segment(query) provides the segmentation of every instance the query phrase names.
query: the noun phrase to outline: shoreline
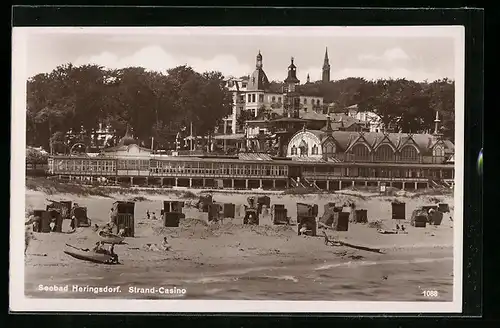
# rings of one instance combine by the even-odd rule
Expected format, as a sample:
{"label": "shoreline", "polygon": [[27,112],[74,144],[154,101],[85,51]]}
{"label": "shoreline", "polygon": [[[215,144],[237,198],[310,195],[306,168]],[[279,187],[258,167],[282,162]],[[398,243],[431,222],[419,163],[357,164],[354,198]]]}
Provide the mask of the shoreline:
{"label": "shoreline", "polygon": [[[152,194],[130,190],[126,193],[115,193],[107,196],[64,193],[48,194],[39,190],[26,190],[26,209],[45,208],[46,199],[70,200],[88,208],[87,213],[92,222],[101,225],[108,221],[108,211],[113,201],[135,199],[135,237],[126,238],[127,245],[114,247],[123,265],[107,266],[77,260],[63,253],[65,244],[88,248],[98,241],[97,234],[90,228],[77,228],[76,233],[36,233],[25,258],[25,294],[36,298],[45,297],[35,290],[38,284],[131,285],[147,288],[164,284],[190,287],[189,298],[202,299],[213,297],[218,299],[327,300],[339,295],[347,299],[386,300],[423,300],[417,288],[424,284],[434,284],[440,288],[444,299],[452,297],[453,277],[453,210],[443,221],[442,226],[410,227],[409,218],[414,207],[438,201],[452,203],[453,199],[448,196],[425,195],[416,197],[394,196],[366,196],[339,194],[316,194],[300,195],[270,194],[271,204],[284,204],[293,223],[296,218],[296,202],[318,204],[320,218],[323,213],[323,205],[329,202],[341,203],[355,201],[356,207],[368,210],[368,222],[378,221],[384,229],[395,225],[391,215],[391,202],[397,199],[406,202],[407,235],[382,235],[368,224],[350,223],[348,232],[326,230],[329,236],[351,244],[381,248],[382,254],[341,246],[326,246],[320,228],[317,237],[298,236],[296,226],[243,225],[242,212],[236,211],[235,219],[226,219],[220,224],[208,225],[207,214],[189,206],[197,197],[193,190],[184,190],[171,194]],[[146,211],[159,213],[166,199],[187,201],[183,211],[186,216],[175,229],[163,227],[162,220],[145,219]],[[234,203],[239,209],[245,203],[249,193],[213,193],[214,201],[221,203]],[[160,244],[165,235],[172,248],[169,252],[144,249],[147,244]],[[103,296],[89,295],[85,298],[106,297],[137,298],[133,295]],[[47,254],[38,257],[32,253]]]}

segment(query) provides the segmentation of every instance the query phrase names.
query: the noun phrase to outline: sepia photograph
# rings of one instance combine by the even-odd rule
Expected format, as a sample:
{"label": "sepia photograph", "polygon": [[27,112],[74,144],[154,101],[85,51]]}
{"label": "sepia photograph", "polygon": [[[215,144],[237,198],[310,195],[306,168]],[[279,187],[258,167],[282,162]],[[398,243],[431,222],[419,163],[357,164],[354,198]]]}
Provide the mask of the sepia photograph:
{"label": "sepia photograph", "polygon": [[12,311],[196,312],[398,312],[413,313],[462,312],[464,88],[464,28],[460,26],[322,27],[13,27],[13,53],[10,299]]}

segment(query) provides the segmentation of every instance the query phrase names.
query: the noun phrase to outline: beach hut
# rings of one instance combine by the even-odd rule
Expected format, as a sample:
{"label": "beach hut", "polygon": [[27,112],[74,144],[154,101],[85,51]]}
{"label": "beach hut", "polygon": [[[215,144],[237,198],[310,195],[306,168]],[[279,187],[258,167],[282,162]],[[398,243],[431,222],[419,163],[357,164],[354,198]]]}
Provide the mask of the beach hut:
{"label": "beach hut", "polygon": [[259,225],[259,215],[257,209],[249,207],[247,209],[246,207],[245,216],[243,222],[244,224],[255,225]]}
{"label": "beach hut", "polygon": [[231,203],[224,203],[223,208],[224,218],[235,218],[236,209],[235,208],[235,204]]}
{"label": "beach hut", "polygon": [[354,222],[359,223],[367,223],[368,221],[367,214],[367,210],[365,209],[359,209],[354,211]]}
{"label": "beach hut", "polygon": [[213,204],[208,204],[208,220],[209,222],[214,221],[216,222],[220,220],[221,205],[216,203],[211,203]]}
{"label": "beach hut", "polygon": [[76,227],[89,227],[91,224],[91,222],[87,215],[87,207],[78,206],[73,208],[72,207],[71,216],[75,216],[76,220]]}
{"label": "beach hut", "polygon": [[308,217],[304,216],[297,219],[297,227],[298,235],[305,234],[303,235],[316,236],[317,234],[317,226],[316,217]]}
{"label": "beach hut", "polygon": [[439,204],[438,205],[438,210],[443,213],[447,213],[451,211],[450,210],[449,204],[445,203],[441,203]]}
{"label": "beach hut", "polygon": [[203,212],[208,212],[208,206],[213,203],[213,199],[211,195],[207,195],[205,196],[200,196],[200,198],[198,203],[199,209]]}
{"label": "beach hut", "polygon": [[45,233],[49,233],[50,231],[50,227],[49,225],[51,220],[50,217],[49,213],[45,210],[34,210],[33,213],[34,218],[39,222],[39,223],[34,230],[34,232]]}
{"label": "beach hut", "polygon": [[260,214],[262,213],[262,209],[263,205],[266,205],[269,209],[271,205],[270,198],[269,196],[261,196],[257,198],[258,213]]}
{"label": "beach hut", "polygon": [[406,211],[404,202],[393,202],[391,203],[392,209],[392,219],[397,220],[405,220],[406,218],[406,216],[405,211]]}
{"label": "beach hut", "polygon": [[333,230],[338,231],[348,231],[350,213],[348,212],[334,212],[333,222],[332,226]]}
{"label": "beach hut", "polygon": [[165,212],[163,215],[163,226],[166,227],[179,227],[180,219],[185,217],[185,214],[177,212]]}
{"label": "beach hut", "polygon": [[125,231],[124,237],[134,237],[135,231],[135,224],[134,220],[135,212],[135,202],[115,201],[113,204],[113,212],[115,216],[115,223],[117,227],[117,233],[122,229],[126,230]]}
{"label": "beach hut", "polygon": [[182,213],[183,208],[185,204],[181,201],[175,201],[169,200],[163,202],[164,207],[163,209],[163,213],[172,213],[170,212]]}
{"label": "beach hut", "polygon": [[271,207],[271,213],[273,224],[278,225],[289,224],[289,220],[287,216],[287,210],[283,204],[273,204]]}
{"label": "beach hut", "polygon": [[428,223],[432,225],[437,225],[435,226],[441,225],[441,223],[443,219],[443,213],[440,211],[435,211],[429,214],[428,215]]}
{"label": "beach hut", "polygon": [[428,216],[426,211],[422,209],[415,209],[412,213],[410,221],[410,225],[416,227],[423,227],[425,228],[428,221]]}

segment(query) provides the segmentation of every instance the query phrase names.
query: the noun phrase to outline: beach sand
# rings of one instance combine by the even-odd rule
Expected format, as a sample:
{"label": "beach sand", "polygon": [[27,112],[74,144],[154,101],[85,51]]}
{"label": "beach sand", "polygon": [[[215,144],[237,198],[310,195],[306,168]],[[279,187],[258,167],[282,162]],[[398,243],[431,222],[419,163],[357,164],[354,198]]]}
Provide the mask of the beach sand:
{"label": "beach sand", "polygon": [[[225,219],[221,224],[207,225],[207,214],[185,206],[186,219],[182,219],[179,228],[164,228],[161,220],[146,220],[146,211],[155,212],[158,217],[164,200],[184,200],[189,203],[197,199],[184,199],[138,191],[133,194],[115,194],[108,197],[89,196],[83,197],[67,194],[48,195],[40,191],[26,190],[26,205],[27,209],[44,209],[47,198],[58,200],[70,200],[88,208],[88,217],[98,225],[106,223],[112,203],[116,200],[140,199],[135,206],[135,238],[126,238],[127,245],[114,246],[122,265],[108,266],[86,262],[72,258],[63,252],[66,244],[89,248],[99,239],[91,228],[79,228],[73,234],[57,233],[36,233],[29,246],[25,261],[25,293],[28,297],[59,298],[172,298],[170,295],[128,293],[130,287],[148,288],[161,286],[183,288],[188,292],[182,298],[197,299],[299,300],[376,301],[451,301],[453,297],[453,212],[453,198],[449,196],[379,196],[375,194],[356,194],[269,195],[273,204],[284,204],[293,222],[296,218],[296,202],[318,204],[320,217],[323,213],[323,205],[328,202],[342,203],[354,200],[357,209],[367,209],[369,222],[378,221],[386,228],[393,229],[396,223],[391,218],[391,201],[397,199],[406,203],[407,226],[408,234],[384,235],[365,224],[350,224],[347,232],[328,231],[329,235],[349,243],[381,248],[384,253],[375,253],[342,246],[326,246],[320,229],[317,237],[297,236],[296,226],[248,226],[242,224],[242,217],[237,210],[236,219]],[[451,213],[445,214],[441,225],[415,229],[409,225],[412,210],[421,205],[433,204],[442,201],[451,205]],[[120,292],[108,293],[57,293],[38,291],[39,285],[121,286]],[[246,204],[248,193],[212,193],[215,201],[223,203]],[[173,249],[165,252],[148,251],[142,247],[147,243],[160,243],[165,235]],[[438,296],[431,299],[423,295],[423,290],[438,290]]]}

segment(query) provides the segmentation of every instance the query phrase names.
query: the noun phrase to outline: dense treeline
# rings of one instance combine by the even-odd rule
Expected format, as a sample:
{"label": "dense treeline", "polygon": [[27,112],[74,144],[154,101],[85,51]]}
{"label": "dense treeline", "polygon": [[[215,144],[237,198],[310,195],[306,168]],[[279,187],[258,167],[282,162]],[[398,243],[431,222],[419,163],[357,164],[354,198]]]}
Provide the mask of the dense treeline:
{"label": "dense treeline", "polygon": [[88,145],[93,131],[97,130],[100,123],[108,124],[120,135],[124,134],[128,125],[138,139],[148,141],[153,137],[161,144],[170,136],[193,124],[193,129],[200,135],[206,135],[225,116],[231,112],[231,96],[225,89],[223,78],[221,72],[206,72],[201,74],[184,65],[168,70],[166,74],[148,71],[139,67],[111,70],[95,65],[75,66],[68,64],[57,68],[49,74],[38,74],[27,81],[27,145],[41,146],[47,149],[54,147],[59,151],[64,151],[68,132],[81,136],[81,142]]}
{"label": "dense treeline", "polygon": [[[433,130],[436,111],[439,111],[441,123],[441,131],[447,138],[454,139],[454,116],[455,106],[454,102],[455,92],[454,81],[447,79],[438,80],[431,82],[417,82],[404,79],[394,79],[367,80],[360,78],[349,78],[326,83],[318,82],[301,85],[297,90],[304,94],[314,96],[324,96],[324,104],[333,104],[334,111],[343,111],[346,107],[357,104],[360,111],[372,111],[378,114],[386,126],[391,126],[404,132],[420,133]],[[273,81],[270,87],[274,92],[281,92],[283,84]]]}
{"label": "dense treeline", "polygon": [[[67,151],[68,132],[78,135],[81,143],[90,144],[91,133],[99,127],[99,123],[109,124],[122,137],[128,125],[136,138],[148,142],[153,136],[160,147],[167,139],[192,123],[194,131],[199,135],[208,135],[222,118],[231,113],[232,96],[224,86],[224,78],[220,72],[198,73],[186,65],[173,68],[164,73],[147,71],[139,67],[110,70],[94,65],[75,66],[68,64],[57,67],[52,73],[36,75],[27,81],[27,145],[41,146],[48,150],[52,147],[60,151]],[[453,140],[454,128],[454,82],[446,79],[427,83],[419,83],[402,79],[369,81],[359,78],[349,78],[324,84],[319,82],[300,85],[300,91],[310,95],[323,96],[325,104],[334,103],[334,110],[341,110],[356,103],[359,109],[373,111],[379,114],[384,122],[405,132],[420,132],[432,130],[434,125],[435,111],[439,110],[442,123],[442,132]],[[282,83],[272,82],[270,87],[272,92],[282,92]]]}

